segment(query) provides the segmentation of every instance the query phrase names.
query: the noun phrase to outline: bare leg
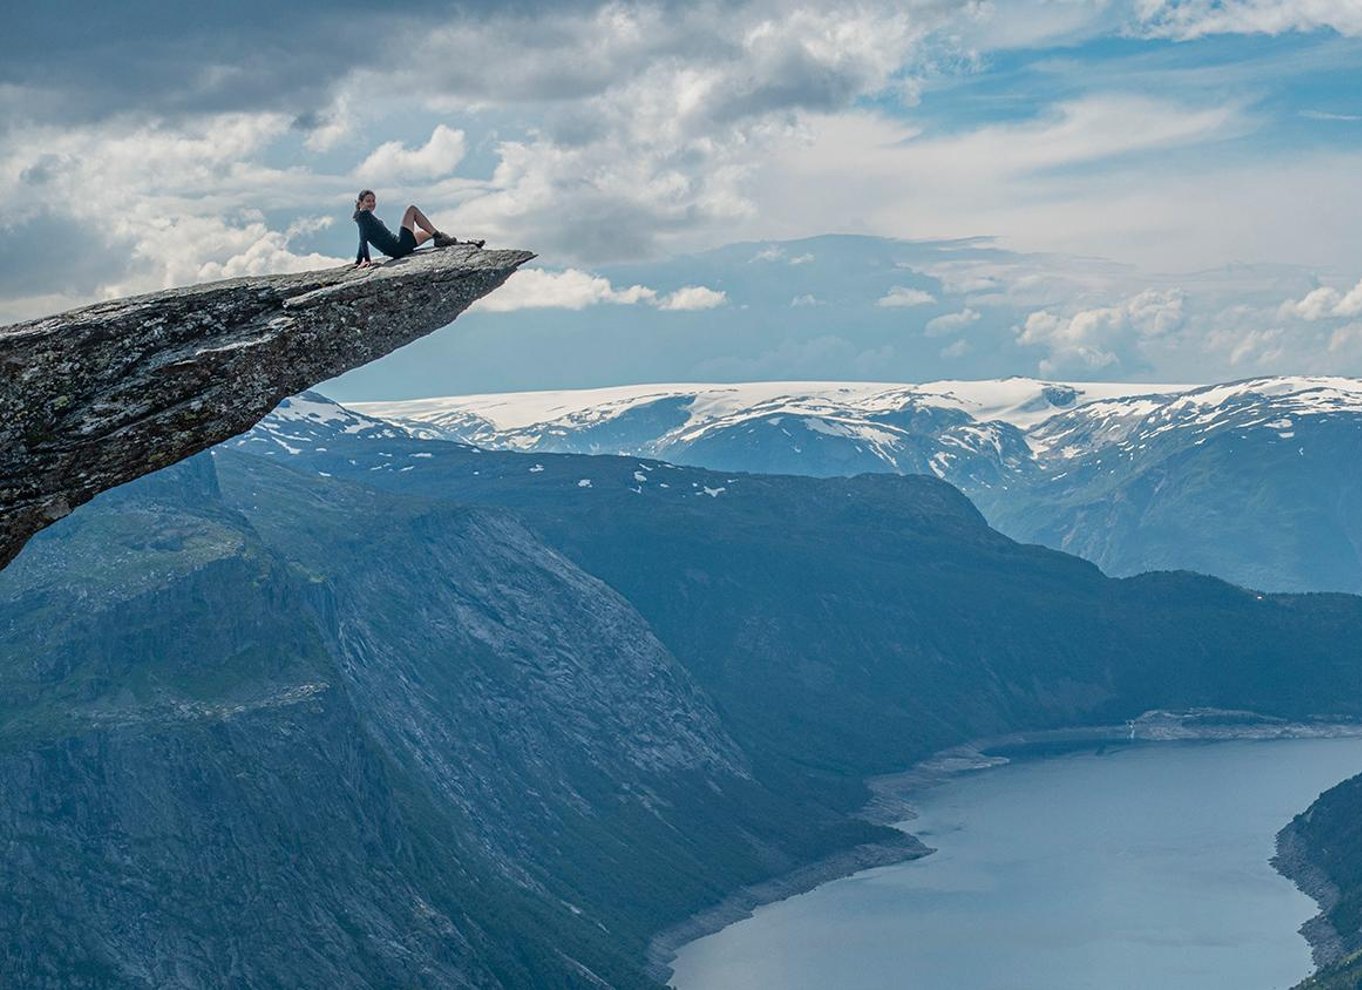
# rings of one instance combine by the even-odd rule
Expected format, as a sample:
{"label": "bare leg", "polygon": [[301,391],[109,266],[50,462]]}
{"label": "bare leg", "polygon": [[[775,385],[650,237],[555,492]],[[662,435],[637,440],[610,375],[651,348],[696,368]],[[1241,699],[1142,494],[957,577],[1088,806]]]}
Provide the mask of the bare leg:
{"label": "bare leg", "polygon": [[480,248],[486,243],[482,240],[468,240],[460,242],[448,235],[442,235],[421,210],[413,204],[408,207],[403,217],[402,226],[407,229],[412,231],[418,246],[434,238],[437,247],[446,247],[458,243]]}
{"label": "bare leg", "polygon": [[408,206],[403,216],[402,227],[411,230],[416,238],[418,246],[435,236],[437,229],[420,209],[413,204]]}

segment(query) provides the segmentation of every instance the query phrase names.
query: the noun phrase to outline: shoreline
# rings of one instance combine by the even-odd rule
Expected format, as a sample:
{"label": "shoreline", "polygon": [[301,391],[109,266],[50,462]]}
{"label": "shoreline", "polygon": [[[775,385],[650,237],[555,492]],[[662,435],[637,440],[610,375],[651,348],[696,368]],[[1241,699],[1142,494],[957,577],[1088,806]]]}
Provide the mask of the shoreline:
{"label": "shoreline", "polygon": [[1281,829],[1276,835],[1276,853],[1269,862],[1273,868],[1316,904],[1319,912],[1304,922],[1298,931],[1310,947],[1312,962],[1317,971],[1340,961],[1351,951],[1346,941],[1328,919],[1327,914],[1338,902],[1341,896],[1339,888],[1329,880],[1327,874],[1309,858],[1305,844],[1292,822]]}
{"label": "shoreline", "polygon": [[752,916],[755,909],[807,892],[825,883],[871,869],[921,858],[934,851],[908,832],[902,832],[902,841],[858,845],[759,883],[740,888],[719,903],[657,934],[650,940],[645,971],[652,978],[664,984],[672,977],[672,963],[683,946]]}
{"label": "shoreline", "polygon": [[[1131,745],[1191,741],[1267,741],[1288,739],[1362,737],[1362,720],[1323,716],[1304,721],[1291,721],[1244,711],[1201,708],[1178,712],[1155,709],[1125,723],[1017,732],[978,739],[939,751],[901,771],[864,778],[872,797],[850,817],[901,829],[905,842],[861,844],[732,893],[719,903],[653,935],[647,950],[645,972],[652,978],[667,984],[673,974],[671,963],[683,946],[751,916],[757,908],[808,892],[817,886],[867,870],[922,858],[935,852],[904,827],[916,816],[910,800],[925,791],[967,773],[1003,766],[1013,761],[997,751],[1080,748],[1095,744]],[[1280,868],[1275,856],[1270,865],[1314,900],[1313,894]],[[1300,930],[1316,958],[1316,947],[1306,923]]]}

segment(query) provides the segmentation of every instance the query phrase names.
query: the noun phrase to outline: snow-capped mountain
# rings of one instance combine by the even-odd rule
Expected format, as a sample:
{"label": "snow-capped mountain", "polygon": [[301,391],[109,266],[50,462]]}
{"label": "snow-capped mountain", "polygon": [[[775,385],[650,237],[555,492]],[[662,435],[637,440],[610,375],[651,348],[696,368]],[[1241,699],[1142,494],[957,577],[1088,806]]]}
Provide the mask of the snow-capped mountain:
{"label": "snow-capped mountain", "polygon": [[918,384],[795,382],[719,385],[685,384],[472,396],[356,405],[361,414],[428,437],[525,452],[624,453],[729,471],[834,475],[880,472],[933,474],[964,489],[998,528],[1014,538],[1039,541],[1089,557],[1117,575],[1157,568],[1190,568],[1270,590],[1362,590],[1362,380],[1334,377],[1272,377],[1209,386],[1050,382],[1024,378]]}
{"label": "snow-capped mountain", "polygon": [[296,454],[305,449],[324,452],[326,448],[316,446],[338,436],[350,436],[365,439],[379,439],[410,435],[405,427],[361,413],[335,403],[315,392],[306,392],[284,400],[263,420],[251,430],[228,442],[232,446],[255,446],[251,453],[261,454],[276,448],[286,454]]}
{"label": "snow-capped mountain", "polygon": [[1194,389],[1150,405],[1141,400],[1096,402],[1050,418],[1027,433],[1042,471],[1033,477],[1022,498],[989,498],[992,493],[976,492],[976,500],[995,525],[1007,532],[1086,556],[1116,575],[1151,569],[1184,568],[1217,574],[1247,586],[1278,590],[1334,590],[1362,592],[1362,380],[1331,377],[1261,378]]}
{"label": "snow-capped mountain", "polygon": [[1037,423],[1027,434],[1036,449],[1066,458],[1083,455],[1108,445],[1130,450],[1135,440],[1144,442],[1173,431],[1193,429],[1201,438],[1224,428],[1261,428],[1277,432],[1281,439],[1291,439],[1295,419],[1362,414],[1362,380],[1338,377],[1272,377],[1192,388],[1179,393],[1134,397],[1121,397],[1078,404],[1073,410],[1057,413]]}
{"label": "snow-capped mountain", "polygon": [[[430,435],[508,449],[533,450],[555,445],[584,446],[583,435],[601,452],[621,453],[595,432],[612,423],[616,432],[663,449],[692,443],[716,432],[774,415],[812,418],[834,423],[876,422],[914,408],[964,414],[962,418],[979,423],[1001,422],[1025,430],[1067,409],[1094,402],[1147,394],[1163,396],[1185,392],[1190,386],[1045,382],[1025,377],[990,381],[944,381],[921,384],[850,382],[765,382],[730,384],[667,384],[461,396],[394,402],[354,403],[353,408],[379,418],[430,431]],[[883,439],[872,431],[859,431],[863,440]],[[832,431],[852,438],[854,431]]]}
{"label": "snow-capped mountain", "polygon": [[1120,399],[1149,392],[1161,397],[1183,391],[1186,386],[1077,385],[1016,378],[999,381],[948,381],[925,384],[780,382],[725,385],[648,385],[617,388],[456,397],[393,403],[361,403],[356,408],[425,436],[511,450],[583,453],[625,453],[720,469],[830,476],[865,472],[930,473],[969,489],[1007,484],[1010,476],[1030,474],[1037,462],[1025,434],[1060,411],[1091,402]]}

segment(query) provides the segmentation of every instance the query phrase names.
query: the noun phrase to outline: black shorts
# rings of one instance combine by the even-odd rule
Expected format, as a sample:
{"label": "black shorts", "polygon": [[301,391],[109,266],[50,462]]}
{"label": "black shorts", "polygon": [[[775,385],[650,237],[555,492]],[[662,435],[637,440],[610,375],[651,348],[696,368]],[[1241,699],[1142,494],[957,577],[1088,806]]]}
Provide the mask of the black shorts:
{"label": "black shorts", "polygon": [[406,227],[402,227],[399,234],[397,242],[397,250],[394,252],[387,252],[394,258],[401,258],[415,251],[418,246],[414,232]]}

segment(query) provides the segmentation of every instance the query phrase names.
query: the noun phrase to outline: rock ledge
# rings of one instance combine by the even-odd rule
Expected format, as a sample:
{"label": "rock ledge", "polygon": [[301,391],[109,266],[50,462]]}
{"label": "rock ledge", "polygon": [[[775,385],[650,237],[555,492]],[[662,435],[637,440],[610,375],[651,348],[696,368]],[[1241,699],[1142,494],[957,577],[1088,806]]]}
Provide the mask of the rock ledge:
{"label": "rock ledge", "polygon": [[346,267],[298,274],[238,278],[108,302],[0,329],[0,568],[9,563],[33,534],[103,491],[173,463],[248,429],[286,397],[373,360],[447,324],[479,298],[493,291],[534,254],[523,251],[487,251],[461,245],[440,250],[425,250],[365,271]]}

